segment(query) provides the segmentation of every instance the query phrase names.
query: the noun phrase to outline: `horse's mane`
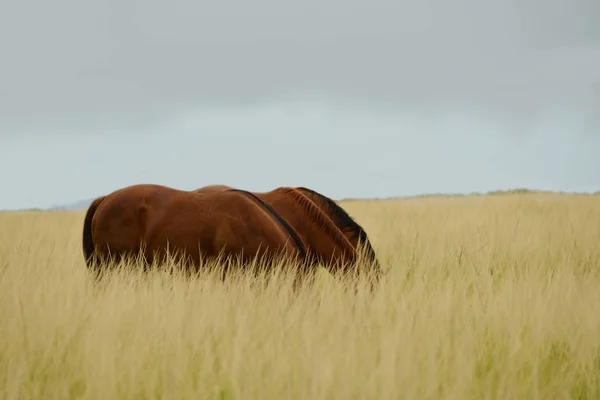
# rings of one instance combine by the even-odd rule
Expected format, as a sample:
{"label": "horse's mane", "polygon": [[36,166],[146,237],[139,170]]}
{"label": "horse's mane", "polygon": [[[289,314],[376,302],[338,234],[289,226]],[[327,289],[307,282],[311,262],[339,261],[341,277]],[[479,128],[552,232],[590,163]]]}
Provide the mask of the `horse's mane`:
{"label": "horse's mane", "polygon": [[305,210],[309,219],[316,224],[342,249],[353,249],[352,245],[348,242],[346,238],[341,232],[337,232],[335,225],[332,228],[332,222],[327,215],[322,212],[320,208],[313,203],[311,199],[306,196],[298,190],[293,188],[284,187],[276,189],[276,190],[297,203]]}
{"label": "horse's mane", "polygon": [[363,246],[365,246],[367,252],[372,261],[375,261],[376,257],[374,250],[371,245],[366,232],[347,212],[332,199],[311,189],[304,187],[298,187],[297,190],[307,192],[319,198],[330,210],[335,223],[341,227],[342,231],[351,233],[357,237]]}

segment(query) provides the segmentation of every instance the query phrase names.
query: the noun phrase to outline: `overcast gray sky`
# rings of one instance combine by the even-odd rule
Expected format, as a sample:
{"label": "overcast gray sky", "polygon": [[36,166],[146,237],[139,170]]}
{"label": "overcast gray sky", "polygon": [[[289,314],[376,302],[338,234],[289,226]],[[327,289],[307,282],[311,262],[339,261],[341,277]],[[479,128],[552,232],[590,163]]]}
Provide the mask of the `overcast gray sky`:
{"label": "overcast gray sky", "polygon": [[219,2],[137,0],[41,1],[5,0],[0,7],[0,168],[3,186],[0,208],[43,207],[92,197],[131,183],[150,182],[191,189],[212,183],[224,183],[259,191],[285,185],[307,185],[336,198],[404,195],[431,192],[465,192],[522,187],[574,191],[600,191],[600,3],[596,0],[370,0],[334,0]]}

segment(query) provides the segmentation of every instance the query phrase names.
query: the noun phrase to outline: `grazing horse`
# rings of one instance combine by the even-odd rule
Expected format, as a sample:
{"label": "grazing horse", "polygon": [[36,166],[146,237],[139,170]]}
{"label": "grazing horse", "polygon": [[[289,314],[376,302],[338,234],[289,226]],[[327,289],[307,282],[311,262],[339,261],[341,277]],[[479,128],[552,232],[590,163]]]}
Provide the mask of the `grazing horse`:
{"label": "grazing horse", "polygon": [[164,258],[169,250],[178,251],[194,264],[199,265],[202,260],[223,256],[227,258],[231,256],[238,257],[245,263],[257,257],[270,262],[281,256],[304,260],[306,255],[304,245],[293,228],[267,204],[252,193],[237,189],[203,194],[150,184],[139,184],[120,189],[94,200],[86,212],[83,229],[83,251],[88,267],[98,270],[97,261],[106,261],[110,255],[120,260],[125,254],[142,253],[147,263]]}
{"label": "grazing horse", "polygon": [[[363,228],[357,223],[338,205],[331,199],[313,190],[303,187],[294,188],[288,187],[280,187],[268,192],[252,192],[259,198],[271,206],[297,231],[307,248],[307,262],[312,265],[320,263],[331,272],[335,272],[341,269],[345,272],[349,272],[349,268],[357,262],[359,257],[358,248],[363,245],[368,258],[365,262],[368,270],[374,272],[372,278],[377,281],[381,275],[381,268],[374,251]],[[232,187],[225,185],[209,185],[196,190],[195,193],[216,193],[232,190]]]}

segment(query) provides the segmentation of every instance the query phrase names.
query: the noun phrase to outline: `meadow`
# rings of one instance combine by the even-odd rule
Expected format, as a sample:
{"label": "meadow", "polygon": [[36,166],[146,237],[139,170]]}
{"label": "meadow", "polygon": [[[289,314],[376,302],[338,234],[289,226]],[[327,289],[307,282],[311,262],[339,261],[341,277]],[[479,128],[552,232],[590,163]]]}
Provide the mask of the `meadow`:
{"label": "meadow", "polygon": [[192,279],[157,271],[144,275],[133,269],[116,269],[103,283],[95,285],[83,262],[80,234],[84,212],[26,212],[0,213],[0,399],[11,399],[555,399],[600,399],[600,196],[539,193],[508,193],[495,195],[441,196],[391,200],[345,201],[340,204],[366,229],[380,260],[388,272],[374,293],[362,289],[356,294],[348,285],[321,272],[317,283],[294,293],[290,278],[277,272],[263,278],[266,284],[257,286],[255,278],[242,273],[223,283],[210,270]]}

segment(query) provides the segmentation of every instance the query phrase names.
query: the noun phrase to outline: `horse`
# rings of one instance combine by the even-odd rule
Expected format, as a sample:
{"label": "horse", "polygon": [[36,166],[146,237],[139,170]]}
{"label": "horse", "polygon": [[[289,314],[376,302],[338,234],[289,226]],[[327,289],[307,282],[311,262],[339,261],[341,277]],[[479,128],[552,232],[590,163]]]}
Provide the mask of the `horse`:
{"label": "horse", "polygon": [[118,261],[127,255],[142,254],[146,265],[158,261],[163,261],[171,249],[179,252],[186,257],[187,265],[198,265],[204,260],[224,257],[228,259],[237,258],[245,264],[259,257],[269,263],[283,258],[304,261],[306,257],[306,248],[297,233],[272,207],[250,192],[236,189],[210,193],[196,193],[153,184],[137,184],[120,189],[95,199],[86,212],[83,225],[82,240],[84,257],[89,268],[98,272],[101,264],[112,258]]}
{"label": "horse", "polygon": [[[364,248],[368,259],[362,262],[372,274],[371,278],[376,281],[380,279],[382,271],[373,248],[364,229],[338,205],[331,198],[305,187],[279,187],[268,192],[251,192],[256,196],[274,208],[299,234],[306,247],[307,253],[307,262],[311,267],[319,263],[332,273],[340,272],[345,273],[351,272],[351,267],[356,265],[359,260],[359,248]],[[231,186],[214,184],[195,189],[195,193],[215,193],[233,190]]]}

